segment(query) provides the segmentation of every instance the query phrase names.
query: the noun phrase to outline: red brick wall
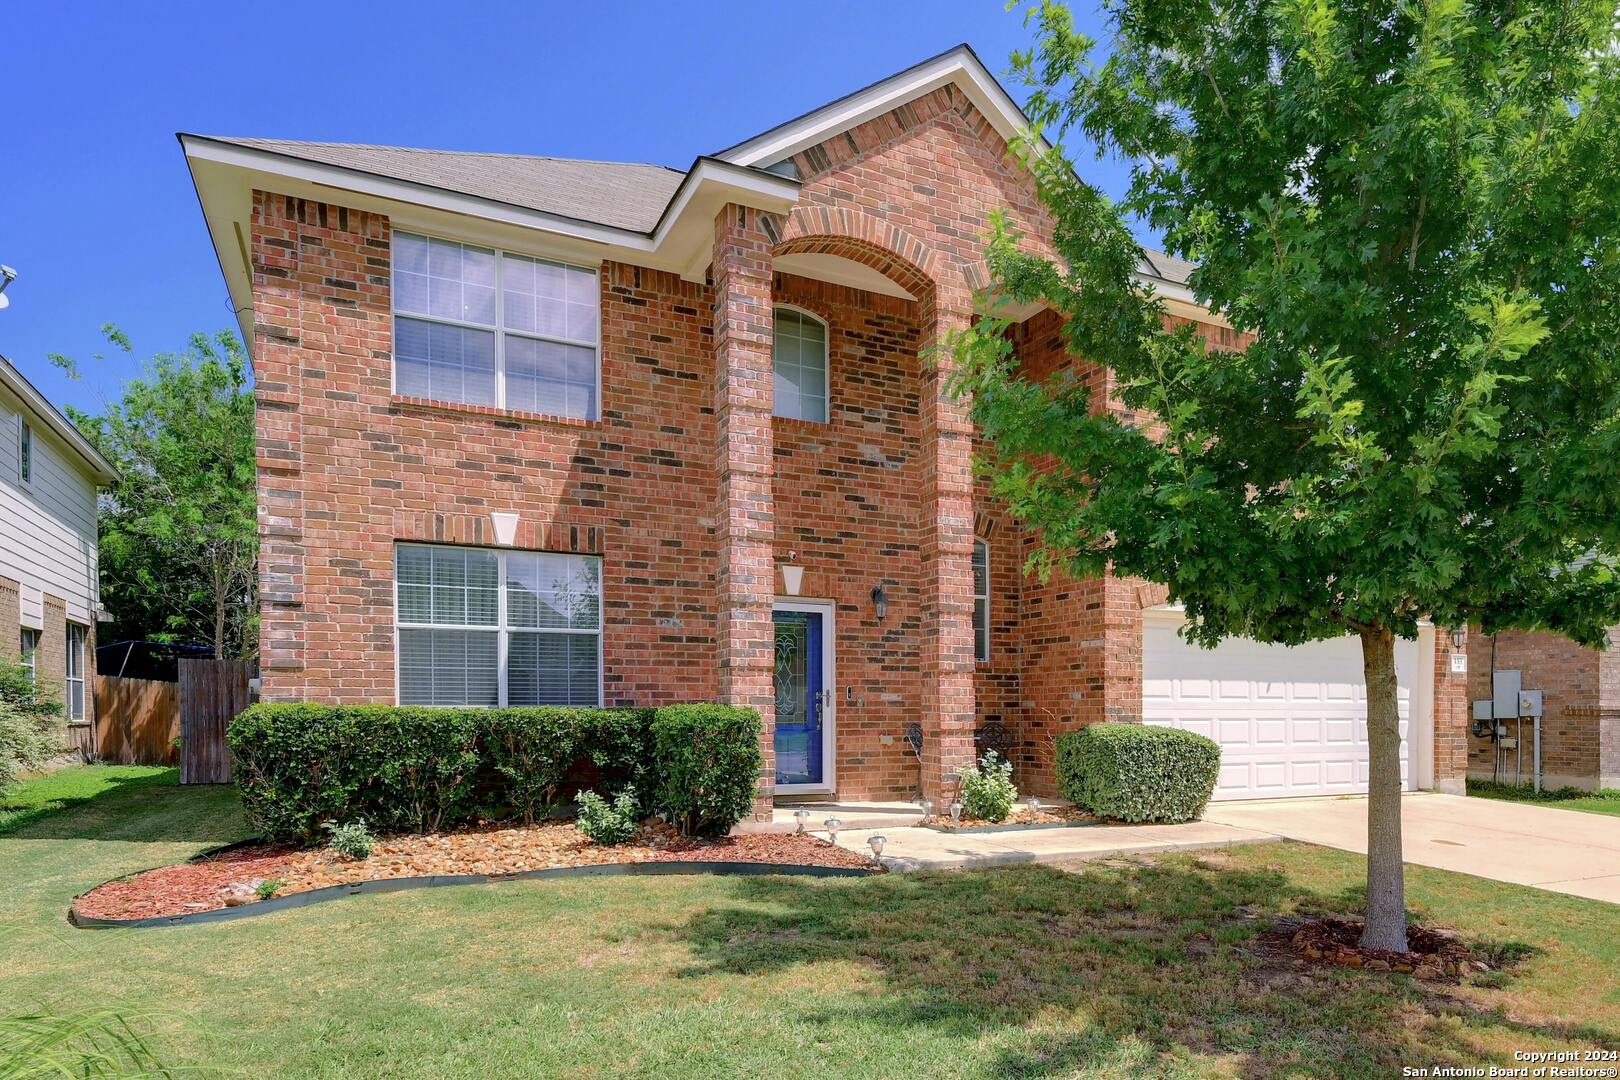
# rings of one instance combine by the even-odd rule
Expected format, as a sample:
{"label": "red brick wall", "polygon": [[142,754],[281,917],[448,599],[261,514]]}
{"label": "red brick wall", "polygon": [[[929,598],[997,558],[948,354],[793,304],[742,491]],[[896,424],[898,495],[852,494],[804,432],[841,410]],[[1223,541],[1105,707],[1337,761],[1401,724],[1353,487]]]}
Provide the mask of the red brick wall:
{"label": "red brick wall", "polygon": [[[716,697],[714,585],[712,364],[708,291],[665,273],[611,263],[602,272],[602,420],[564,421],[391,399],[388,222],[380,217],[261,194],[255,197],[254,228],[258,429],[262,495],[263,691],[265,700],[391,701],[394,697],[392,554],[397,539],[488,543],[488,511],[521,513],[520,545],[600,550],[604,557],[605,700],[651,704]],[[541,529],[578,540],[537,540],[532,530]]]}
{"label": "red brick wall", "polygon": [[[1582,647],[1560,635],[1544,632],[1505,631],[1491,637],[1474,631],[1469,641],[1469,700],[1490,698],[1493,643],[1496,670],[1519,669],[1523,689],[1540,689],[1543,694],[1542,747],[1543,784],[1554,787],[1572,785],[1584,788],[1598,787],[1604,758],[1605,706],[1620,705],[1620,696],[1609,689],[1615,680],[1605,677],[1605,669],[1614,662],[1606,654]],[[1488,778],[1493,775],[1495,752],[1490,740],[1469,737],[1468,774]],[[1532,724],[1524,722],[1523,783],[1532,780]],[[1513,781],[1517,751],[1507,751],[1504,759],[1505,781]],[[1518,729],[1515,720],[1506,722],[1512,735]]]}
{"label": "red brick wall", "polygon": [[20,591],[18,583],[6,578],[0,577],[0,656],[11,661],[19,658],[21,641],[20,634]]}

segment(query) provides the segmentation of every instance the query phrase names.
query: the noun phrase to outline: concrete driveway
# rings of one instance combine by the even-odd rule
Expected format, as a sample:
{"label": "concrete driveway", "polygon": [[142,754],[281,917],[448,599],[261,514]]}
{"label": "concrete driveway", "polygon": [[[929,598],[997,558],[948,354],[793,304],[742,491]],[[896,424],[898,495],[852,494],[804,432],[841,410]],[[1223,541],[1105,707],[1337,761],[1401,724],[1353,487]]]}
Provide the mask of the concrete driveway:
{"label": "concrete driveway", "polygon": [[[1413,863],[1620,904],[1620,817],[1492,800],[1419,792],[1403,799],[1403,835],[1405,859]],[[1363,854],[1366,850],[1366,797],[1341,797],[1211,803],[1204,819]]]}

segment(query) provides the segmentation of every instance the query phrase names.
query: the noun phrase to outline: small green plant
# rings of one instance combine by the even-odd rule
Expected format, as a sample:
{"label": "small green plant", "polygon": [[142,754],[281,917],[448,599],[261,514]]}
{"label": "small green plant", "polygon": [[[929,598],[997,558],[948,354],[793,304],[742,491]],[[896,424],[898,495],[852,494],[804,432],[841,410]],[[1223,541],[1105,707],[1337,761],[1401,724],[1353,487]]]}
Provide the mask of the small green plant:
{"label": "small green plant", "polygon": [[254,891],[258,900],[263,901],[274,897],[288,882],[283,878],[269,878],[261,881],[256,885]]}
{"label": "small green plant", "polygon": [[994,750],[988,750],[977,765],[969,765],[960,769],[960,800],[964,816],[998,823],[1006,819],[1018,797],[1018,791],[1011,778],[1013,767],[1011,761],[1002,759]]}
{"label": "small green plant", "polygon": [[371,855],[376,843],[376,838],[362,819],[348,823],[338,824],[330,821],[322,824],[329,834],[328,847],[342,858],[353,860],[363,860]]}
{"label": "small green plant", "polygon": [[604,845],[622,844],[631,838],[637,827],[637,801],[632,789],[626,788],[617,795],[611,805],[604,798],[593,791],[582,791],[578,798],[580,808],[576,826],[592,842]]}

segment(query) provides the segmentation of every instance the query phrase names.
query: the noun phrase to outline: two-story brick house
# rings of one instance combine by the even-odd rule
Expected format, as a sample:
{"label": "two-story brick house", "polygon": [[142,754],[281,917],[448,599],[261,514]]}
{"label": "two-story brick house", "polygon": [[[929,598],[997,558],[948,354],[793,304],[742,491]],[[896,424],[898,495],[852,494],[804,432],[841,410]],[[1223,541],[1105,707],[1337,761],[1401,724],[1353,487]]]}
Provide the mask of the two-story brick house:
{"label": "two-story brick house", "polygon": [[[893,798],[946,793],[980,726],[1006,728],[1026,787],[1051,793],[1051,736],[1101,718],[1175,723],[1216,734],[1228,746],[1223,796],[1353,791],[1366,784],[1359,653],[1351,641],[1288,651],[1241,642],[1205,655],[1180,643],[1161,591],[1127,579],[1027,581],[1020,572],[1027,541],[972,476],[973,428],[940,367],[920,355],[976,315],[987,214],[1000,206],[1038,248],[1052,228],[1007,144],[1027,121],[965,45],[679,170],[639,164],[184,135],[180,139],[255,363],[262,537],[262,670],[264,698],[452,704],[733,702],[757,707],[765,719],[763,796],[832,791],[845,798]],[[1461,676],[1449,670],[1450,639],[1430,633],[1401,653],[1414,785],[1458,785],[1464,756]],[[1153,255],[1141,271],[1172,311],[1229,344],[1232,332],[1195,305],[1181,263]],[[1064,364],[1052,312],[1034,310],[1016,330],[1024,361],[1037,371]],[[1109,373],[1086,370],[1106,408]]]}

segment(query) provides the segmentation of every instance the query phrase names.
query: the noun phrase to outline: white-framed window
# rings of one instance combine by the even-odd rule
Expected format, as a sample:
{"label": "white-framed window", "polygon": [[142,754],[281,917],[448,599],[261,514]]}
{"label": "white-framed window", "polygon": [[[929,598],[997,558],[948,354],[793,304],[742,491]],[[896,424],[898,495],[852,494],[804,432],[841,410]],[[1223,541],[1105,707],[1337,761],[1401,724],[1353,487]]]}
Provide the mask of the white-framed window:
{"label": "white-framed window", "polygon": [[19,478],[22,483],[27,484],[32,483],[33,449],[33,437],[31,427],[27,421],[19,418],[20,427],[19,436]]}
{"label": "white-framed window", "polygon": [[67,623],[67,644],[65,688],[69,722],[82,722],[85,718],[85,658],[84,653],[87,634],[84,626],[74,623]]}
{"label": "white-framed window", "polygon": [[774,310],[773,354],[774,394],[774,416],[822,422],[828,419],[828,325],[815,316],[793,307],[777,306]]}
{"label": "white-framed window", "polygon": [[974,607],[975,660],[986,663],[990,658],[989,548],[985,540],[975,538],[972,559]]}
{"label": "white-framed window", "polygon": [[398,695],[399,704],[498,706],[555,705],[595,706],[601,704],[601,559],[595,556],[400,543],[396,548],[396,604]]}
{"label": "white-framed window", "polygon": [[21,664],[26,669],[30,683],[37,681],[37,654],[40,636],[40,630],[23,626],[20,631],[20,638],[19,655]]}
{"label": "white-framed window", "polygon": [[400,395],[591,420],[599,418],[599,285],[594,270],[397,230],[393,235],[394,389]]}

